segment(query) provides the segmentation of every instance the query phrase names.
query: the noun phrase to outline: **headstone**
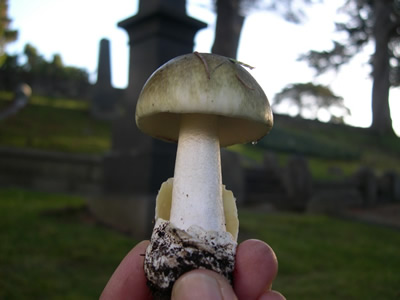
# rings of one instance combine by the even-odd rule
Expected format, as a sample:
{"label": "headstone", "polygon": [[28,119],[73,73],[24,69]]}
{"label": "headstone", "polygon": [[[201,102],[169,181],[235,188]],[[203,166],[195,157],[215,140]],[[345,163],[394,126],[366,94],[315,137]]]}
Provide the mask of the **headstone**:
{"label": "headstone", "polygon": [[179,15],[182,16],[186,15],[186,11],[185,7],[186,5],[186,1],[184,0],[147,0],[145,1],[140,1],[139,6],[139,11],[144,14],[151,13],[155,11],[167,11],[173,14]]}
{"label": "headstone", "polygon": [[[118,109],[122,114],[112,125],[112,150],[106,158],[105,165],[105,172],[106,180],[105,185],[106,191],[117,193],[156,193],[162,182],[173,175],[176,145],[157,141],[143,134],[137,129],[134,116],[137,100],[144,83],[155,70],[164,63],[177,56],[192,52],[194,43],[194,36],[197,31],[205,26],[205,24],[187,16],[185,12],[185,1],[169,0],[147,0],[140,1],[138,14],[117,24],[126,30],[129,36],[130,54],[129,79],[128,87],[124,92],[123,98]],[[134,184],[133,179],[137,179]]]}
{"label": "headstone", "polygon": [[97,80],[94,86],[93,91],[93,97],[91,105],[91,113],[95,118],[104,119],[112,119],[116,117],[116,102],[118,98],[118,94],[117,90],[112,87],[111,78],[110,46],[110,43],[108,39],[102,39],[100,43],[98,65]]}
{"label": "headstone", "polygon": [[400,200],[400,179],[398,175],[394,172],[392,171],[387,171],[379,178],[378,183],[378,188],[379,202],[385,203],[390,202],[399,202]]}
{"label": "headstone", "polygon": [[278,161],[278,159],[275,153],[271,152],[266,152],[263,157],[263,166],[267,173],[268,172],[273,173],[279,176],[280,171],[280,167]]}
{"label": "headstone", "polygon": [[110,41],[107,39],[103,38],[100,42],[99,56],[98,65],[97,84],[107,87],[111,87],[111,72],[110,51]]}
{"label": "headstone", "polygon": [[396,173],[396,175],[393,182],[393,201],[396,203],[400,203],[400,175]]}
{"label": "headstone", "polygon": [[307,208],[307,203],[311,197],[313,188],[312,179],[311,173],[309,169],[307,160],[301,156],[294,156],[289,160],[287,165],[285,169],[283,179],[287,194],[288,198],[286,205],[284,203],[284,207],[291,210],[299,211],[303,211]]}
{"label": "headstone", "polygon": [[283,203],[287,202],[288,196],[287,198],[284,180],[285,174],[285,169],[280,167],[276,153],[272,152],[265,153],[263,158],[264,176],[263,175],[265,194],[265,201],[267,201],[273,205],[279,207]]}
{"label": "headstone", "polygon": [[378,194],[378,184],[377,179],[372,169],[366,167],[362,167],[353,175],[353,180],[356,187],[358,189],[362,196],[364,206],[369,206],[377,204]]}
{"label": "headstone", "polygon": [[179,0],[148,0],[140,1],[138,14],[117,24],[127,31],[129,38],[130,54],[129,77],[128,88],[124,91],[123,98],[118,109],[121,113],[120,117],[112,123],[112,150],[105,159],[105,190],[114,193],[157,193],[163,180],[173,176],[176,145],[158,141],[140,132],[137,128],[135,122],[135,109],[138,97],[143,86],[147,79],[156,69],[169,60],[177,56],[192,52],[194,44],[194,36],[199,29],[204,28],[205,24],[186,15],[185,10],[185,1]]}
{"label": "headstone", "polygon": [[307,212],[312,213],[319,213],[336,214],[352,208],[359,208],[362,204],[363,200],[360,194],[357,189],[339,188],[332,189],[324,189],[313,194],[309,201],[307,205]]}
{"label": "headstone", "polygon": [[[139,4],[139,11],[137,15],[120,22],[118,26],[126,30],[129,37],[130,54],[128,87],[124,91],[117,108],[119,115],[112,123],[112,150],[104,157],[104,197],[108,197],[109,201],[102,201],[103,205],[112,205],[113,195],[118,195],[118,199],[125,199],[134,203],[137,199],[152,199],[152,201],[140,201],[140,206],[145,205],[142,211],[146,216],[146,225],[138,219],[135,226],[146,228],[138,231],[150,233],[154,214],[154,201],[162,182],[173,176],[176,151],[176,145],[160,141],[145,135],[137,129],[135,122],[135,109],[139,94],[148,77],[159,67],[174,57],[192,52],[194,44],[194,37],[197,31],[204,28],[206,24],[187,16],[184,0],[141,0]],[[114,214],[114,221],[108,219],[109,223],[120,223],[124,216],[119,219],[118,214]],[[119,201],[117,205],[123,204],[123,201]],[[118,209],[114,211],[120,212],[124,210]],[[126,207],[136,207],[135,204]],[[131,212],[133,218],[136,212]]]}

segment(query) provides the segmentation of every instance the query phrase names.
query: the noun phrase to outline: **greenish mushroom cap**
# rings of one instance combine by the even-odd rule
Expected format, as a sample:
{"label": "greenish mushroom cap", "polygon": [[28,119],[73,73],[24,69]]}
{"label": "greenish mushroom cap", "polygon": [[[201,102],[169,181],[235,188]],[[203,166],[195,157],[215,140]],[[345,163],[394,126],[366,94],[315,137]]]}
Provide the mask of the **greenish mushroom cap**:
{"label": "greenish mushroom cap", "polygon": [[218,123],[220,145],[223,147],[235,144],[257,141],[267,134],[273,125],[273,117],[267,97],[257,82],[240,64],[233,60],[219,55],[201,53],[193,53],[174,58],[155,71],[147,81],[140,94],[136,108],[136,123],[141,130],[153,137],[168,141],[178,142],[180,123],[181,114],[207,114],[220,116]]}

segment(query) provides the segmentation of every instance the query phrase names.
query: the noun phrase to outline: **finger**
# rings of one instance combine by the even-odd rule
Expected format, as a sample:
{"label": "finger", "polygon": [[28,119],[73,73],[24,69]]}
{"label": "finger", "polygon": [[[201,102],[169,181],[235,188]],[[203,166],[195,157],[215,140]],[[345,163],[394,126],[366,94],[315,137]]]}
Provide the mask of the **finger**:
{"label": "finger", "polygon": [[151,294],[146,284],[146,279],[143,268],[144,254],[149,241],[142,241],[133,248],[125,257],[117,268],[104,289],[100,298],[100,300],[139,299],[137,300],[147,299],[151,299]]}
{"label": "finger", "polygon": [[270,247],[265,243],[259,240],[248,240],[241,243],[237,248],[235,268],[234,273],[234,290],[239,299],[255,300],[259,298],[262,294],[270,289],[273,281],[277,273],[278,265],[276,257],[271,247]]}
{"label": "finger", "polygon": [[182,300],[186,299],[197,300],[202,300],[206,299],[211,300],[232,300],[237,299],[231,286],[227,280],[222,276],[210,270],[200,269],[202,270],[196,270],[186,273],[179,278],[174,285],[172,292],[172,300]]}
{"label": "finger", "polygon": [[261,295],[261,297],[257,300],[286,300],[286,299],[283,295],[278,292],[274,291],[269,291],[265,293]]}

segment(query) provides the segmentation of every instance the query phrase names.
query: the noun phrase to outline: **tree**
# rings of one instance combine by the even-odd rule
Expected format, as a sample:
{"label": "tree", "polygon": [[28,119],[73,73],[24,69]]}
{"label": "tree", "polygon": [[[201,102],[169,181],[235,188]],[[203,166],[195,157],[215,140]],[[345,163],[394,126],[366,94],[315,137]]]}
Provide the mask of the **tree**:
{"label": "tree", "polygon": [[20,72],[21,74],[21,69],[18,63],[18,56],[16,55],[12,55],[4,54],[4,59],[2,64],[0,64],[0,89],[3,90],[14,90],[18,83],[18,79]]}
{"label": "tree", "polygon": [[309,4],[320,1],[318,0],[304,0],[298,1],[294,0],[215,0],[213,1],[217,16],[214,43],[212,47],[212,52],[218,54],[233,58],[237,58],[237,53],[240,36],[246,15],[249,11],[262,9],[274,11],[280,14],[287,21],[295,23],[301,23],[305,15],[302,8],[305,4]]}
{"label": "tree", "polygon": [[9,29],[10,24],[12,20],[8,18],[8,0],[0,0],[0,66],[1,66],[5,59],[5,48],[7,44],[17,39],[18,33],[16,30],[13,30]]}
{"label": "tree", "polygon": [[212,52],[218,54],[233,58],[237,58],[237,53],[240,36],[244,21],[245,17],[240,14],[241,11],[240,6],[242,0],[216,0],[215,3],[217,15],[217,19],[215,33],[214,43],[212,47]]}
{"label": "tree", "polygon": [[295,83],[288,85],[275,95],[273,105],[276,107],[284,102],[289,102],[290,104],[298,109],[298,114],[304,117],[307,112],[312,118],[317,118],[318,112],[322,109],[329,113],[331,122],[342,123],[344,117],[350,114],[350,110],[344,106],[343,98],[334,94],[328,87],[321,85],[316,85],[312,83]]}
{"label": "tree", "polygon": [[44,66],[46,63],[44,59],[40,54],[39,56],[38,50],[32,45],[28,43],[29,44],[26,44],[24,48],[24,52],[23,52],[27,59],[27,63],[24,66],[26,70],[30,72],[34,75],[38,73],[42,73],[43,71]]}
{"label": "tree", "polygon": [[70,66],[65,66],[59,54],[54,54],[51,60],[47,61],[38,51],[33,45],[26,44],[23,53],[26,59],[25,63],[21,65],[18,62],[18,56],[11,56],[6,54],[6,59],[4,64],[0,68],[0,88],[11,90],[15,88],[15,85],[22,81],[28,83],[32,88],[35,93],[48,95],[52,96],[56,95],[60,95],[68,97],[80,97],[85,96],[89,88],[89,76],[86,70]]}
{"label": "tree", "polygon": [[60,68],[60,69],[64,67],[64,65],[60,54],[55,54],[53,55],[53,59],[51,63],[51,64],[55,66],[53,67],[59,68]]}
{"label": "tree", "polygon": [[300,59],[307,61],[310,66],[316,69],[318,75],[330,70],[337,70],[343,65],[347,63],[369,43],[373,42],[375,46],[375,51],[371,58],[373,87],[372,88],[372,113],[373,117],[371,129],[378,134],[393,133],[392,122],[390,114],[389,101],[389,88],[400,84],[400,4],[398,0],[347,0],[345,4],[341,9],[348,17],[348,22],[336,23],[337,31],[347,33],[347,38],[342,42],[334,41],[334,46],[331,50],[318,52],[319,51],[311,51],[306,54],[301,56]]}

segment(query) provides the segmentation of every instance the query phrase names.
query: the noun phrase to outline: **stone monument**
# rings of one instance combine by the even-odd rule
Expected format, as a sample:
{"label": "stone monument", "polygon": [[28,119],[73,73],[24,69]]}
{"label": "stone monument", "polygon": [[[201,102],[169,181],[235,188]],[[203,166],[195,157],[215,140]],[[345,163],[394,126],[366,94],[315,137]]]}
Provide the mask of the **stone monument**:
{"label": "stone monument", "polygon": [[120,22],[119,26],[127,31],[129,38],[130,55],[128,88],[124,91],[120,105],[118,109],[121,113],[120,117],[112,123],[112,149],[105,161],[105,186],[106,192],[117,193],[156,193],[162,181],[173,175],[175,152],[175,145],[157,141],[143,134],[137,129],[134,118],[136,102],[142,88],[148,77],[160,66],[169,60],[180,55],[193,52],[194,38],[197,31],[207,25],[186,15],[185,0],[147,0],[139,2],[139,11],[137,15]]}
{"label": "stone monument", "polygon": [[112,150],[104,157],[104,199],[98,199],[97,206],[91,209],[108,223],[121,223],[122,229],[130,230],[134,229],[136,235],[142,235],[151,231],[153,214],[154,200],[162,182],[173,175],[176,145],[163,142],[153,139],[143,134],[137,129],[134,116],[137,99],[146,80],[158,67],[174,57],[188,53],[193,52],[194,37],[198,30],[203,29],[207,25],[186,15],[185,0],[141,0],[139,4],[138,14],[117,24],[126,31],[129,37],[130,54],[128,87],[124,91],[117,109],[119,113],[118,118],[112,122]]}
{"label": "stone monument", "polygon": [[93,88],[93,97],[91,105],[91,113],[95,118],[104,119],[108,119],[110,120],[116,118],[116,105],[119,94],[117,89],[113,89],[111,81],[111,73],[110,50],[110,43],[108,39],[102,39],[100,42],[97,76],[97,81]]}

